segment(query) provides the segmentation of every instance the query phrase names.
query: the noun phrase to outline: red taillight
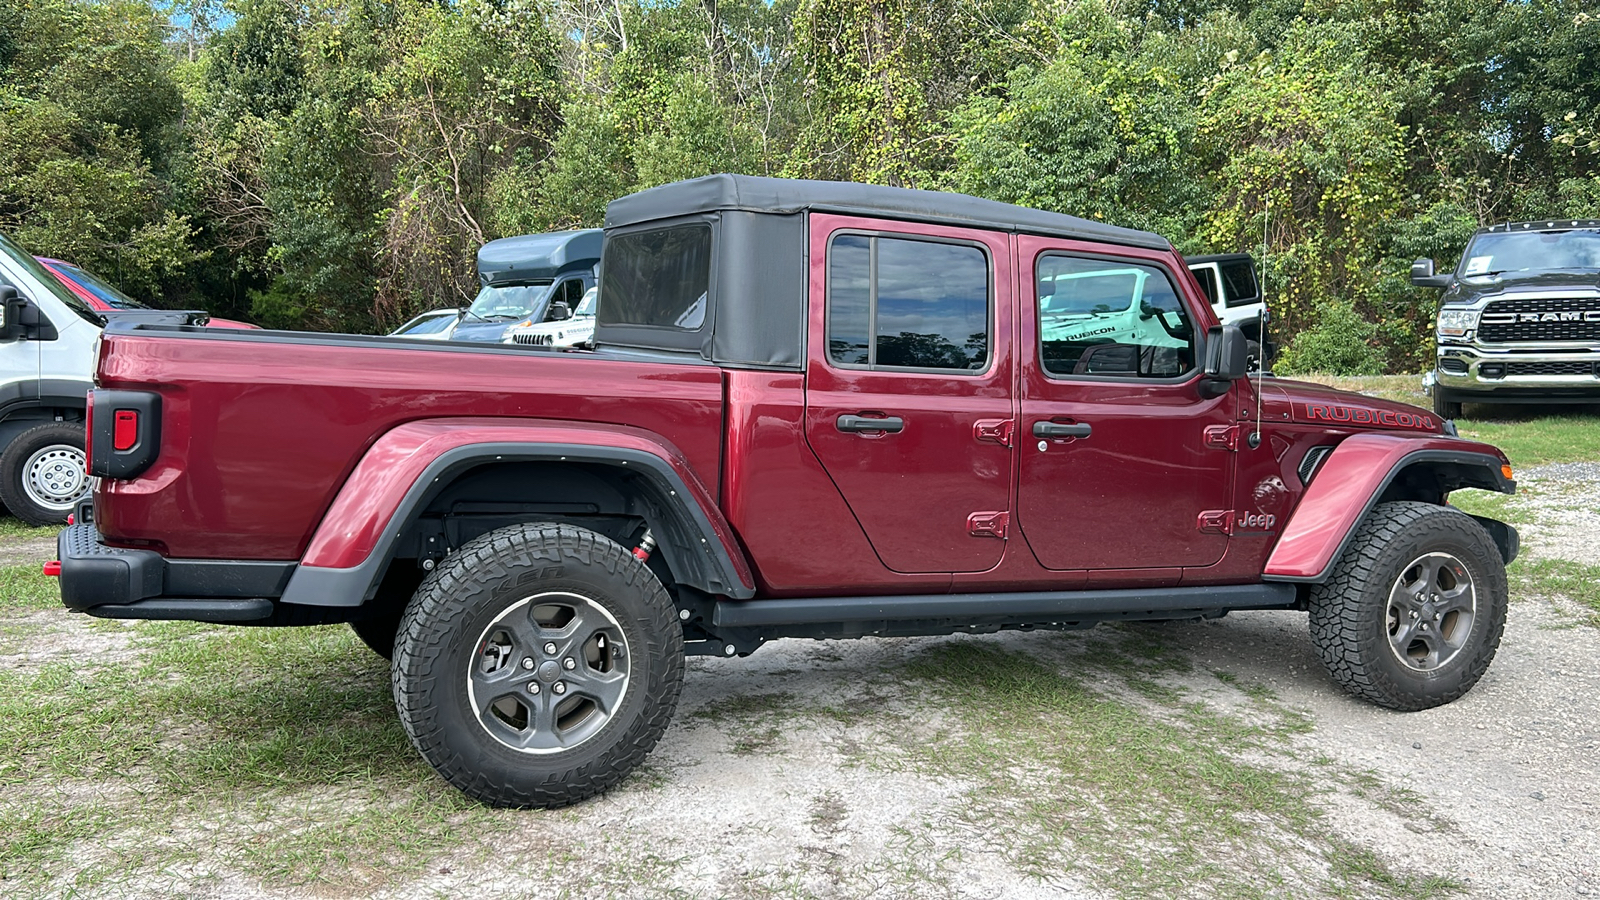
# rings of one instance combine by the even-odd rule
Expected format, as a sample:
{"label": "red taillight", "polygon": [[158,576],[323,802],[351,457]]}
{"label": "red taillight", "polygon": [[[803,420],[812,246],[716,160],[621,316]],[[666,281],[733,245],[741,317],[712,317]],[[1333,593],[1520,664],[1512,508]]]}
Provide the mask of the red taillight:
{"label": "red taillight", "polygon": [[130,450],[138,443],[139,421],[139,413],[134,410],[116,410],[114,416],[113,439],[113,449],[117,451],[125,451]]}

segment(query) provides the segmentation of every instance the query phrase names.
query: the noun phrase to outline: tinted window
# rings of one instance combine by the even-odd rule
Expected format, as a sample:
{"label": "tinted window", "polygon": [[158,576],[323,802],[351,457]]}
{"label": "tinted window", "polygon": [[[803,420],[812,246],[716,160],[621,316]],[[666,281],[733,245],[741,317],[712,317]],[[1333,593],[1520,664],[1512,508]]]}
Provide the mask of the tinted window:
{"label": "tinted window", "polygon": [[1168,275],[1157,267],[1114,261],[1050,255],[1040,258],[1036,274],[1042,364],[1049,374],[1162,378],[1181,376],[1192,369],[1195,354],[1193,328]]}
{"label": "tinted window", "polygon": [[1217,302],[1216,291],[1216,276],[1212,267],[1205,266],[1192,269],[1195,277],[1206,296],[1208,303],[1213,305]]}
{"label": "tinted window", "polygon": [[830,357],[841,365],[979,371],[988,365],[990,302],[988,258],[980,248],[971,245],[859,235],[841,235],[831,242],[829,254],[828,337]]}
{"label": "tinted window", "polygon": [[1226,305],[1231,306],[1242,305],[1259,301],[1260,293],[1252,263],[1246,260],[1239,260],[1220,264],[1220,272],[1225,285]]}
{"label": "tinted window", "polygon": [[694,224],[608,237],[602,276],[607,302],[600,310],[599,322],[610,325],[641,325],[697,331],[705,321],[711,264],[711,228],[705,224]]}

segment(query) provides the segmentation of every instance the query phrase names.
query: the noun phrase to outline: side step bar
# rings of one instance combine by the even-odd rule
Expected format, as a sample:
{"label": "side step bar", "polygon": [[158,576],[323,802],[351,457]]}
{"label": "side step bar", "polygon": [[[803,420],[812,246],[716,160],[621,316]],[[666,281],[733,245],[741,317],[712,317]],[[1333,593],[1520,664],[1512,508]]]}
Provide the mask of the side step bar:
{"label": "side step bar", "polygon": [[974,619],[1043,624],[1102,618],[1160,617],[1164,614],[1224,610],[1289,608],[1296,603],[1297,587],[1287,583],[1261,583],[1245,585],[1203,586],[1049,592],[846,597],[716,602],[711,621],[715,628],[758,628],[852,622],[909,621],[936,619]]}
{"label": "side step bar", "polygon": [[191,599],[162,597],[148,599],[126,604],[102,604],[81,610],[91,616],[112,619],[135,619],[176,620],[215,623],[248,623],[266,619],[273,616],[275,605],[273,600],[262,598],[230,599]]}

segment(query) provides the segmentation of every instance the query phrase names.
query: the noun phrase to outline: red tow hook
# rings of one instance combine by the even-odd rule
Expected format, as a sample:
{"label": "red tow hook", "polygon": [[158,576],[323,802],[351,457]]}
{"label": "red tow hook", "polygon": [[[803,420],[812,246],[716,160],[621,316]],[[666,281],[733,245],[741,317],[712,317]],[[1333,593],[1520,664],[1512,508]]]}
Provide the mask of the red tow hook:
{"label": "red tow hook", "polygon": [[642,562],[647,561],[656,545],[656,542],[651,531],[647,529],[638,546],[631,551],[634,556]]}
{"label": "red tow hook", "polygon": [[61,564],[59,560],[53,560],[44,563],[42,569],[44,576],[59,577],[61,573]]}

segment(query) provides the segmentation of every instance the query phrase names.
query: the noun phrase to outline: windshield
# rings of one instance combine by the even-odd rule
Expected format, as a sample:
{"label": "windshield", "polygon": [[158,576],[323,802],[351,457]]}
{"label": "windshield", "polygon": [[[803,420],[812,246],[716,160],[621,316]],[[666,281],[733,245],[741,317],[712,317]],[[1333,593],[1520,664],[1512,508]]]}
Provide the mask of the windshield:
{"label": "windshield", "polygon": [[[1144,274],[1132,269],[1112,269],[1098,272],[1078,272],[1068,271],[1057,274],[1044,273],[1039,281],[1041,310],[1048,315],[1084,315],[1120,313],[1130,309],[1139,297]],[[1063,259],[1062,263],[1067,266],[1082,263],[1075,259]]]}
{"label": "windshield", "polygon": [[394,332],[393,335],[406,335],[435,334],[447,331],[459,316],[456,312],[441,314],[434,314],[430,316],[421,316]]}
{"label": "windshield", "polygon": [[585,291],[579,304],[573,315],[575,316],[594,316],[595,310],[597,299],[597,287],[590,287]]}
{"label": "windshield", "polygon": [[1582,229],[1578,230],[1480,234],[1473,239],[1464,255],[1460,275],[1468,277],[1515,271],[1567,269],[1600,269],[1600,229]]}
{"label": "windshield", "polygon": [[484,286],[467,310],[471,315],[486,320],[495,320],[511,318],[519,319],[528,317],[542,308],[552,282],[545,281],[529,285],[493,286]]}
{"label": "windshield", "polygon": [[64,275],[71,279],[103,301],[117,309],[145,309],[149,307],[131,298],[90,272],[75,266],[63,265]]}
{"label": "windshield", "polygon": [[[78,315],[97,326],[104,325],[104,319],[97,314],[29,254],[0,233],[0,255],[4,255],[13,263],[28,272],[44,289]],[[10,285],[26,295],[21,285]],[[9,283],[8,279],[0,276],[0,283]]]}

